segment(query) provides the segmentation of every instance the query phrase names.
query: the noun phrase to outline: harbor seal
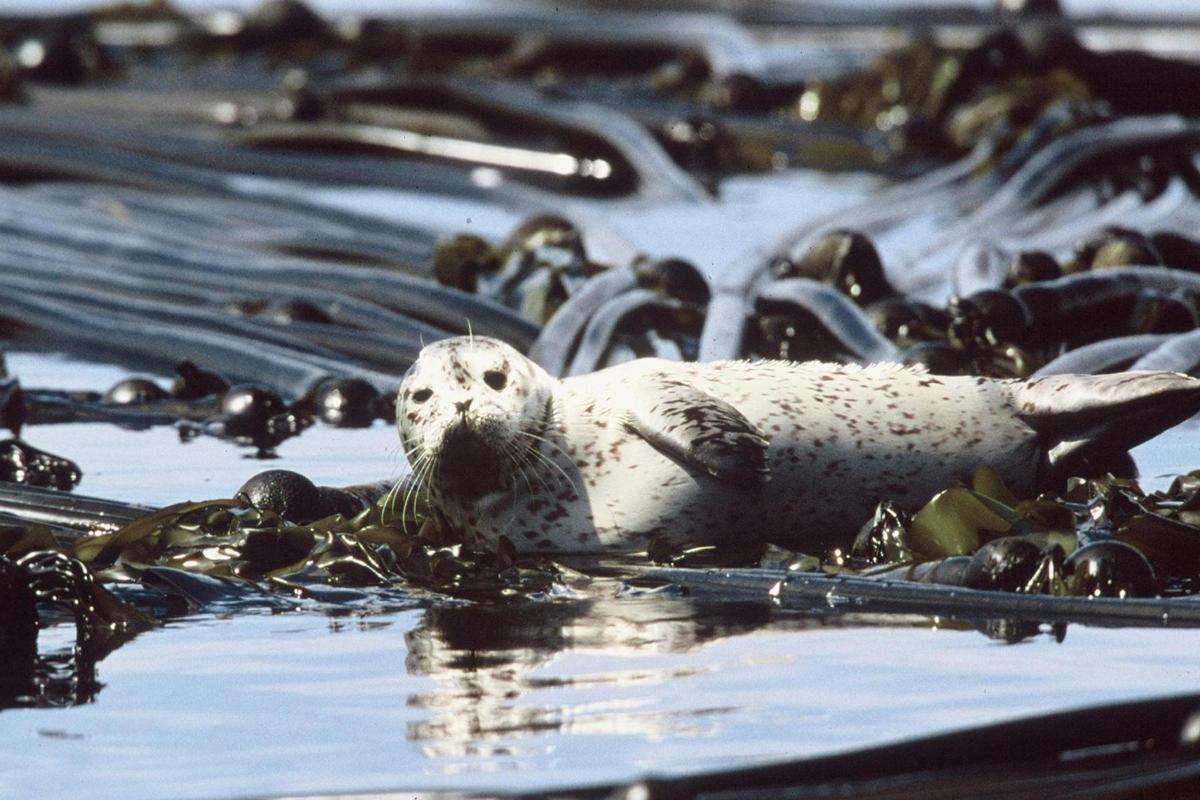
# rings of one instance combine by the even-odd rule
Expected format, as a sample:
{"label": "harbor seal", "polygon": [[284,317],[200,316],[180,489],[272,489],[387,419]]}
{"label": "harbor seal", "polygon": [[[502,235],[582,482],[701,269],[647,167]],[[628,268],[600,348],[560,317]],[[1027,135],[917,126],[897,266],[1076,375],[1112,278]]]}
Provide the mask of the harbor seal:
{"label": "harbor seal", "polygon": [[1049,480],[1063,465],[1111,449],[1124,450],[1200,410],[1200,380],[1172,373],[1131,373],[1097,376],[1055,376],[1029,381],[934,376],[919,368],[887,364],[859,367],[816,362],[746,361],[688,363],[641,359],[582,376],[557,380],[506,343],[483,336],[443,340],[425,347],[402,380],[397,399],[397,427],[417,485],[426,492],[431,508],[453,527],[495,544],[503,535],[522,553],[638,552],[654,537],[676,546],[760,540],[810,552],[850,541],[881,499],[891,498],[915,510],[936,492],[967,478],[980,463],[990,465],[1018,494],[1027,495]]}

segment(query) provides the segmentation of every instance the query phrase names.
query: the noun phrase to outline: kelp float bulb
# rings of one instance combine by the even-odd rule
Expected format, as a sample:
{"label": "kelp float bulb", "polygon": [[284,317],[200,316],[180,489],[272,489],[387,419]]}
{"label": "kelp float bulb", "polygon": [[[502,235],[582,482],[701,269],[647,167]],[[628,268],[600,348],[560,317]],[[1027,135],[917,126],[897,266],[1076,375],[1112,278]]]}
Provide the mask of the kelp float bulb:
{"label": "kelp float bulb", "polygon": [[822,235],[813,241],[801,258],[794,262],[788,275],[776,273],[776,278],[803,277],[823,282],[836,287],[860,305],[865,306],[877,300],[894,295],[895,291],[888,281],[878,252],[870,239],[861,233],[849,230],[835,230]]}
{"label": "kelp float bulb", "polygon": [[317,486],[306,476],[290,470],[275,469],[258,473],[246,481],[235,494],[235,498],[260,511],[273,511],[285,520],[298,524],[306,524],[339,513],[350,518],[364,509],[363,503],[347,492],[333,487]]}
{"label": "kelp float bulb", "polygon": [[230,389],[230,382],[216,373],[202,369],[189,360],[182,360],[176,366],[176,377],[172,387],[171,394],[177,400],[194,400],[209,396],[222,395]]}
{"label": "kelp float bulb", "polygon": [[368,427],[379,415],[379,404],[380,393],[367,381],[357,378],[326,379],[319,383],[312,392],[311,403],[314,414],[328,424],[338,427]]}
{"label": "kelp float bulb", "polygon": [[963,585],[973,589],[1013,592],[1028,590],[1030,583],[1046,558],[1061,564],[1063,556],[1062,549],[1056,545],[1046,548],[1031,540],[1014,535],[993,540],[976,551],[965,571]]}
{"label": "kelp float bulb", "polygon": [[1091,543],[1074,551],[1064,562],[1064,573],[1066,585],[1071,594],[1088,597],[1152,597],[1157,595],[1157,581],[1153,568],[1141,552],[1129,545],[1118,541],[1111,540]]}
{"label": "kelp float bulb", "polygon": [[265,387],[254,384],[240,384],[230,388],[221,400],[220,413],[225,419],[226,430],[233,435],[249,435],[263,429],[270,418],[285,411],[287,407],[278,394]]}
{"label": "kelp float bulb", "polygon": [[142,378],[130,378],[121,381],[111,387],[103,397],[103,402],[114,405],[139,405],[156,402],[168,399],[170,395],[156,383],[148,379]]}

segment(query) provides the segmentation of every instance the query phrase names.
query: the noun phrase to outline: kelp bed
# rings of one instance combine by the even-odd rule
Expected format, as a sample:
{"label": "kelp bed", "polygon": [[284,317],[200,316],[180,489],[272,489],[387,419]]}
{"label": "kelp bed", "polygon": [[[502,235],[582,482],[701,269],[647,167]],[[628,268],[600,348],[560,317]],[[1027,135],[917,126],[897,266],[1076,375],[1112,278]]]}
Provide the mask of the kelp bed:
{"label": "kelp bed", "polygon": [[[494,552],[429,520],[408,483],[323,488],[282,472],[224,498],[152,508],[69,494],[90,466],[36,448],[39,425],[101,422],[133,429],[172,426],[183,440],[215,436],[266,460],[313,427],[346,428],[392,422],[395,385],[423,342],[470,332],[502,337],[562,377],[645,355],[681,359],[746,357],[920,363],[935,373],[1010,377],[1142,368],[1200,371],[1200,244],[1195,234],[1200,66],[1169,53],[1112,49],[1104,37],[1155,32],[1104,19],[1070,24],[1033,2],[1025,12],[840,13],[793,8],[737,18],[707,13],[525,9],[502,15],[415,13],[409,19],[321,17],[297,2],[269,2],[253,13],[184,13],[163,2],[57,17],[0,19],[0,339],[10,349],[65,353],[176,379],[170,388],[139,376],[89,392],[34,387],[0,374],[0,419],[14,437],[0,444],[0,708],[69,706],[97,698],[96,663],[143,631],[200,613],[306,612],[366,616],[415,607],[513,615],[584,614],[598,598],[671,597],[740,630],[774,613],[839,625],[957,625],[1011,643],[1078,625],[1174,628],[1200,625],[1200,471],[1144,492],[1124,457],[1038,497],[1016,498],[986,468],[917,509],[883,500],[852,545],[824,554],[661,546],[625,560],[522,561],[504,540]],[[1014,781],[1033,792],[1122,783],[1137,792],[1194,780],[1195,696],[1060,715],[787,766],[650,782],[627,790],[665,797],[828,792],[832,783],[858,796],[907,796],[928,788],[971,794]],[[766,184],[799,169],[871,176],[866,198],[757,228],[725,205],[738,186]],[[630,239],[631,217],[661,212],[722,223],[745,251],[727,264],[702,264],[703,243],[677,258],[688,229]],[[419,206],[426,195],[517,220],[504,236],[466,230]],[[386,219],[327,201],[345,186],[403,198]],[[66,652],[40,653],[39,632],[73,623],[77,634]],[[623,789],[606,786],[572,792],[603,797]]]}

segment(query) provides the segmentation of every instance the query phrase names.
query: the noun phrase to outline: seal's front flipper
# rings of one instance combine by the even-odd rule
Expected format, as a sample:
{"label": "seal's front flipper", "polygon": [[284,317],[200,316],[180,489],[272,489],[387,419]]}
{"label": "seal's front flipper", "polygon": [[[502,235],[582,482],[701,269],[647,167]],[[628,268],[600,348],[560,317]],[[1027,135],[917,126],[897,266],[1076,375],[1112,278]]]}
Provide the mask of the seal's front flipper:
{"label": "seal's front flipper", "polygon": [[640,436],[656,449],[685,468],[703,471],[722,481],[748,488],[763,484],[770,478],[767,457],[768,438],[733,406],[682,381],[665,378],[645,378],[636,387],[638,402],[629,404],[623,419],[627,430]]}
{"label": "seal's front flipper", "polygon": [[1052,479],[1066,477],[1080,464],[1108,462],[1115,456],[1196,414],[1200,409],[1200,380],[1180,374],[1167,372],[1128,372],[1102,375],[1053,375],[1013,385],[1018,415],[1037,432],[1048,448]]}

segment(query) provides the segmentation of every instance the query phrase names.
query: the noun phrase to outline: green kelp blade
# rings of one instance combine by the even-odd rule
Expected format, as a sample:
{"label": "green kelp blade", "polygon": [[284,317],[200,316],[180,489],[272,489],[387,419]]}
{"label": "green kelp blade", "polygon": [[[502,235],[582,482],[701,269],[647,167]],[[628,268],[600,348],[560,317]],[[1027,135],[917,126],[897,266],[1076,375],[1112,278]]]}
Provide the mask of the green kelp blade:
{"label": "green kelp blade", "polygon": [[154,562],[166,549],[163,532],[190,516],[202,511],[205,517],[218,508],[231,508],[237,505],[236,500],[211,500],[199,502],[187,502],[172,505],[136,519],[113,533],[79,537],[74,544],[74,555],[94,569],[100,569],[110,566],[118,560],[150,564]]}
{"label": "green kelp blade", "polygon": [[347,555],[321,560],[318,565],[330,575],[329,583],[337,586],[364,587],[388,585],[391,581],[389,576],[364,559],[354,556]]}
{"label": "green kelp blade", "polygon": [[339,530],[330,529],[317,538],[317,543],[309,555],[309,562],[327,571],[331,584],[355,586],[378,586],[390,583],[395,564],[393,552],[388,548],[373,546],[360,541],[353,531],[348,529],[343,520]]}
{"label": "green kelp blade", "polygon": [[376,547],[388,547],[396,559],[403,560],[408,558],[416,545],[414,541],[415,537],[395,528],[388,526],[371,525],[357,531],[353,534],[361,543]]}
{"label": "green kelp blade", "polygon": [[916,563],[900,563],[874,566],[861,572],[862,576],[878,580],[896,580],[947,585],[962,585],[964,573],[971,561],[970,556],[951,556],[946,558]]}
{"label": "green kelp blade", "polygon": [[153,565],[134,562],[123,562],[136,569],[143,570],[151,566],[161,566],[181,569],[217,577],[229,577],[232,573],[231,563],[238,557],[237,551],[229,542],[213,543],[206,537],[196,535],[193,539],[180,541],[176,547],[167,550]]}
{"label": "green kelp blade", "polygon": [[[1014,506],[1013,510],[1024,525],[1033,531],[1068,535],[1074,540],[1076,528],[1076,519],[1074,511],[1062,503],[1046,499],[1022,500]],[[1068,554],[1073,549],[1073,545],[1064,548]]]}
{"label": "green kelp blade", "polygon": [[345,555],[359,559],[372,565],[374,569],[383,572],[390,572],[395,562],[395,551],[389,546],[368,542],[356,531],[347,531],[334,534],[334,540],[338,551]]}
{"label": "green kelp blade", "polygon": [[1136,480],[1125,478],[1119,478],[1109,475],[1102,478],[1084,478],[1072,477],[1067,480],[1067,489],[1060,498],[1067,502],[1085,504],[1096,498],[1104,498],[1110,500],[1114,494],[1120,494],[1136,505],[1143,506],[1146,496]]}
{"label": "green kelp blade", "polygon": [[864,560],[871,565],[893,565],[914,561],[910,540],[911,516],[901,507],[892,500],[883,500],[877,506],[871,520],[861,528],[851,547],[851,553],[854,558]]}
{"label": "green kelp blade", "polygon": [[1020,520],[1012,509],[987,496],[965,488],[955,487],[940,492],[913,516],[910,532],[910,545],[916,554],[925,559],[933,559],[956,555],[970,555],[987,540],[1010,532]]}
{"label": "green kelp blade", "polygon": [[972,475],[971,488],[977,493],[990,498],[1008,507],[1015,507],[1018,503],[1019,499],[1011,492],[997,472],[987,464],[980,464],[974,471]]}
{"label": "green kelp blade", "polygon": [[1079,540],[1077,534],[1073,531],[1041,531],[1036,530],[1020,535],[1034,542],[1044,550],[1056,545],[1063,550],[1064,555],[1069,555],[1078,545]]}

